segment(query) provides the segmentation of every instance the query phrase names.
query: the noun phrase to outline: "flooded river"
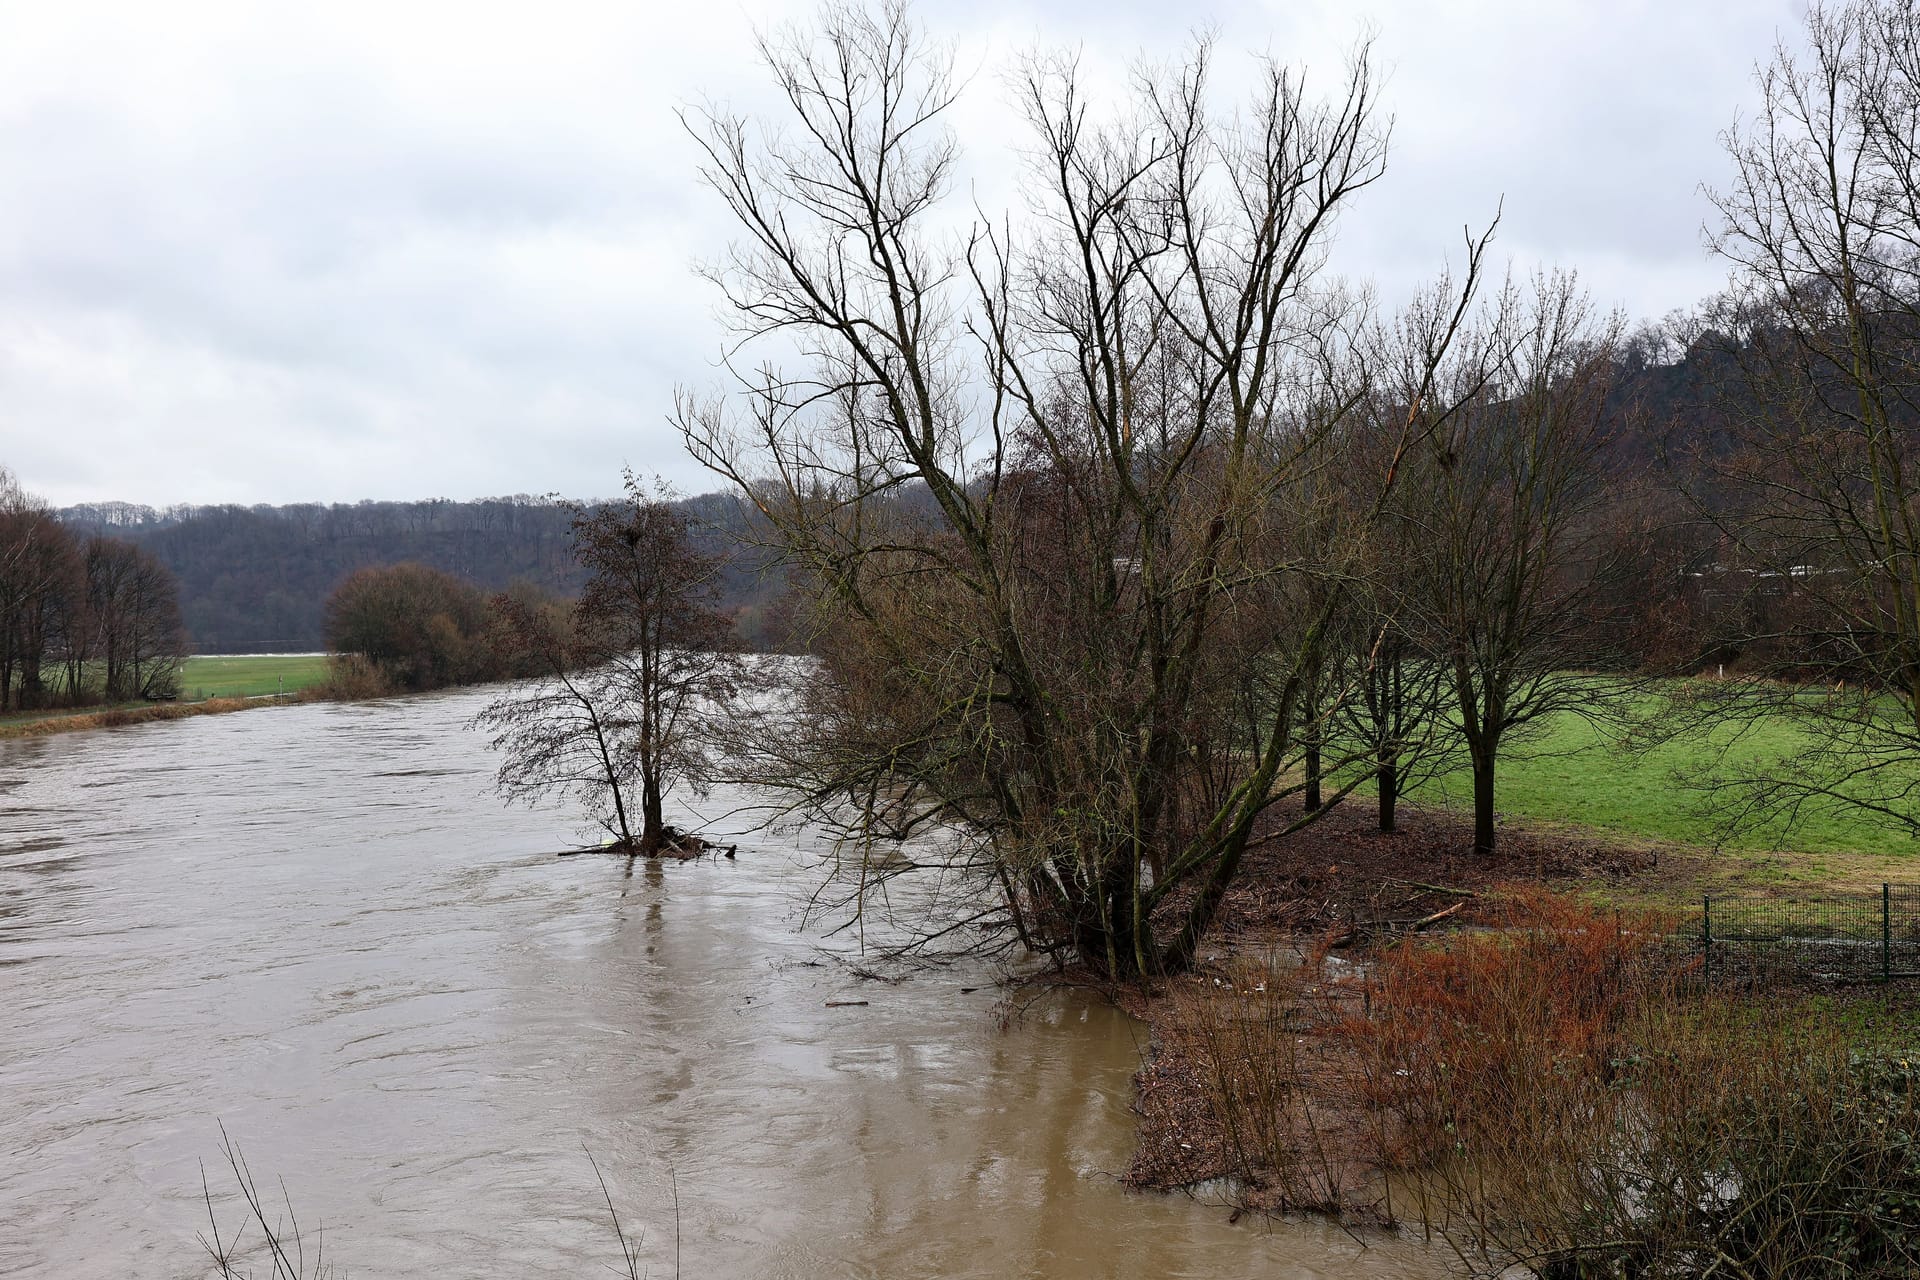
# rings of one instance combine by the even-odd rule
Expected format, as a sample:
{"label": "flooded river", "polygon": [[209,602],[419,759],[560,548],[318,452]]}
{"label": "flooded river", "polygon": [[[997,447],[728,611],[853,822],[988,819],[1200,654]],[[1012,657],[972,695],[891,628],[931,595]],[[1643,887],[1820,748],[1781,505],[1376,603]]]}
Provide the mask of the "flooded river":
{"label": "flooded river", "polygon": [[1189,1198],[1128,1194],[1115,1182],[1130,1153],[1129,1077],[1138,1062],[1138,1026],[1090,999],[1051,997],[1003,1033],[981,970],[926,973],[894,986],[856,980],[796,918],[814,876],[804,838],[744,836],[738,858],[659,868],[606,857],[553,859],[573,831],[568,814],[505,809],[489,794],[491,759],[464,724],[484,699],[465,694],[382,704],[301,706],[0,744],[0,1275],[11,1277],[206,1276],[202,1161],[225,1222],[239,1213],[218,1149],[223,1123],[265,1186],[286,1193],[345,1277],[586,1276],[620,1261],[588,1149],[655,1278],[674,1274],[676,1188],[685,1277],[1395,1277],[1436,1273],[1417,1247],[1312,1224],[1228,1224],[1225,1209]]}

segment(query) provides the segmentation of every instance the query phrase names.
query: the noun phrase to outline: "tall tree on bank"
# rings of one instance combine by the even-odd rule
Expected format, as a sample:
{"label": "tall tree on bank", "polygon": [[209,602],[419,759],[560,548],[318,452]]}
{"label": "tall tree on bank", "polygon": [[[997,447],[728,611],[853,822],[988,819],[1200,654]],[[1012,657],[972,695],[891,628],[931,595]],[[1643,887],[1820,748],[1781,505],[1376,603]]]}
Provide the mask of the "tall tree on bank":
{"label": "tall tree on bank", "polygon": [[1557,713],[1609,716],[1624,694],[1618,682],[1595,672],[1618,664],[1594,645],[1603,632],[1592,615],[1611,549],[1605,538],[1607,399],[1620,329],[1619,319],[1599,319],[1570,276],[1536,277],[1529,293],[1510,286],[1484,316],[1481,340],[1490,373],[1485,390],[1432,434],[1409,485],[1408,505],[1424,527],[1426,586],[1411,597],[1422,646],[1448,669],[1452,709],[1472,772],[1475,852],[1485,855],[1495,850],[1496,779],[1501,755],[1514,733]]}
{"label": "tall tree on bank", "polygon": [[492,745],[503,753],[498,786],[512,800],[559,794],[582,800],[619,850],[650,856],[662,853],[674,836],[663,814],[665,797],[674,786],[703,774],[713,736],[710,723],[741,682],[745,667],[732,642],[730,620],[714,607],[720,561],[694,549],[689,519],[664,491],[648,492],[629,473],[624,501],[575,512],[572,550],[588,577],[581,597],[566,618],[501,597],[496,603],[518,649],[538,670],[482,712],[476,723],[494,733]]}
{"label": "tall tree on bank", "polygon": [[0,708],[42,706],[46,700],[42,666],[51,638],[48,627],[63,589],[72,579],[73,539],[39,500],[22,490],[10,471],[0,469]]}
{"label": "tall tree on bank", "polygon": [[171,695],[178,687],[184,645],[177,586],[172,574],[146,549],[114,538],[90,537],[81,552],[85,567],[86,597],[83,618],[87,631],[86,655],[99,664],[106,697],[110,700]]}
{"label": "tall tree on bank", "polygon": [[1762,109],[1724,138],[1737,172],[1730,187],[1713,195],[1721,218],[1711,243],[1735,270],[1735,287],[1706,317],[1729,378],[1722,406],[1731,424],[1731,446],[1700,459],[1705,478],[1693,491],[1700,512],[1724,538],[1725,555],[1710,571],[1721,589],[1743,586],[1748,605],[1741,657],[1754,679],[1720,685],[1715,710],[1748,724],[1783,715],[1795,723],[1801,748],[1736,770],[1725,783],[1746,803],[1719,807],[1745,821],[1791,820],[1806,811],[1835,808],[1874,815],[1920,834],[1920,589],[1920,139],[1920,14],[1907,0],[1857,0],[1810,8],[1803,52],[1783,44],[1759,74]]}
{"label": "tall tree on bank", "polygon": [[[680,422],[693,453],[756,502],[812,596],[815,662],[757,740],[758,775],[841,832],[852,906],[909,868],[890,841],[930,829],[956,838],[940,879],[964,885],[970,920],[1008,922],[1030,948],[1078,960],[1115,979],[1184,968],[1239,869],[1256,825],[1297,763],[1300,683],[1338,592],[1312,617],[1297,612],[1299,578],[1341,571],[1294,554],[1281,498],[1311,470],[1345,417],[1375,399],[1400,406],[1401,436],[1374,477],[1376,509],[1421,433],[1446,416],[1434,383],[1476,282],[1483,242],[1470,242],[1465,279],[1434,291],[1399,329],[1377,326],[1361,300],[1320,278],[1336,216],[1383,172],[1387,140],[1364,47],[1324,101],[1278,63],[1258,62],[1253,98],[1234,114],[1216,108],[1205,43],[1176,66],[1141,68],[1124,122],[1101,124],[1070,57],[1029,59],[1015,89],[1034,139],[1026,181],[1032,216],[977,226],[962,244],[941,234],[957,144],[944,123],[955,94],[948,51],[927,43],[900,5],[829,7],[816,27],[765,39],[760,52],[785,102],[783,123],[701,112],[688,120],[741,239],[715,271],[745,343],[776,336],[800,350],[805,367],[743,369],[734,401],[682,398]],[[1237,698],[1250,665],[1275,673],[1259,700]]]}

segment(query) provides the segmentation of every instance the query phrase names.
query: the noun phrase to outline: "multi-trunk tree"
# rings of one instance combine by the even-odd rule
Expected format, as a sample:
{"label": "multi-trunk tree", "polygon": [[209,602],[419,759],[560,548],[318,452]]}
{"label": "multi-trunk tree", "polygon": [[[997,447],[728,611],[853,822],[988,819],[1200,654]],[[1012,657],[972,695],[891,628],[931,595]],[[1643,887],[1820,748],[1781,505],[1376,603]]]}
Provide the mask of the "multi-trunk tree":
{"label": "multi-trunk tree", "polygon": [[1557,715],[1616,718],[1630,699],[1619,654],[1606,649],[1608,630],[1599,616],[1614,547],[1607,537],[1607,445],[1613,422],[1607,402],[1620,326],[1618,320],[1600,318],[1570,277],[1544,275],[1527,290],[1511,286],[1488,308],[1475,335],[1480,389],[1428,437],[1400,498],[1420,544],[1418,579],[1403,599],[1413,639],[1445,671],[1450,718],[1471,768],[1475,852],[1485,855],[1496,849],[1496,786],[1500,759],[1515,734]]}
{"label": "multi-trunk tree", "polygon": [[[1299,706],[1306,667],[1337,607],[1345,550],[1330,563],[1287,525],[1291,498],[1349,416],[1368,405],[1394,406],[1398,433],[1365,480],[1374,500],[1354,517],[1362,530],[1390,494],[1400,467],[1447,412],[1437,378],[1474,292],[1483,242],[1469,241],[1466,272],[1392,327],[1322,274],[1335,220],[1384,170],[1387,138],[1365,49],[1323,100],[1277,62],[1256,62],[1254,93],[1236,112],[1218,106],[1205,44],[1178,64],[1142,69],[1124,111],[1097,115],[1072,58],[1027,61],[1015,90],[1031,130],[1024,216],[980,224],[957,240],[947,205],[958,149],[945,121],[956,92],[947,52],[927,42],[899,6],[830,8],[819,25],[762,44],[786,117],[765,125],[715,111],[688,119],[739,240],[714,271],[746,344],[777,338],[786,361],[741,368],[735,398],[683,397],[679,419],[694,453],[757,504],[810,597],[814,661],[798,670],[796,691],[767,712],[755,772],[845,836],[840,860],[856,904],[909,869],[965,885],[972,919],[1007,921],[1029,945],[1120,979],[1186,967],[1268,811],[1301,761]],[[908,860],[893,841],[937,832]]]}

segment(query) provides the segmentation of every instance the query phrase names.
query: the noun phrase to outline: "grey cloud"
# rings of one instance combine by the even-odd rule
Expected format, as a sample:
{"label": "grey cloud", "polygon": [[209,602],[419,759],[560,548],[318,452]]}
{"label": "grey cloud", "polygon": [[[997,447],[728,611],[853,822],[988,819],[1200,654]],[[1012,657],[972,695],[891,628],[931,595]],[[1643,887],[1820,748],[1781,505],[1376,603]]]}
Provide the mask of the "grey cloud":
{"label": "grey cloud", "polygon": [[[758,103],[745,21],[771,13],[598,5],[581,0],[485,21],[459,8],[409,26],[369,6],[237,27],[213,11],[44,7],[0,64],[0,457],[55,500],[246,501],[605,490],[623,462],[704,487],[661,421],[676,382],[706,383],[722,340],[711,293],[688,269],[724,243],[716,201],[693,182],[694,155],[672,112],[699,94]],[[988,72],[1023,43],[1080,40],[1094,61],[1166,55],[1215,17],[1226,60],[1248,46],[1324,68],[1370,23],[1391,74],[1386,101],[1398,118],[1391,174],[1347,220],[1337,267],[1402,294],[1457,251],[1460,225],[1484,223],[1504,196],[1503,247],[1520,261],[1578,266],[1603,301],[1654,315],[1712,288],[1718,271],[1699,251],[1700,183],[1717,175],[1716,134],[1749,98],[1748,68],[1795,18],[1788,4],[1475,5],[1228,3],[1207,11],[1155,3],[988,3],[922,8],[929,25],[957,35]],[[1003,197],[1008,136],[966,136],[972,171]],[[975,77],[970,95],[1000,92],[991,74]],[[964,118],[1006,127],[990,109]]]}

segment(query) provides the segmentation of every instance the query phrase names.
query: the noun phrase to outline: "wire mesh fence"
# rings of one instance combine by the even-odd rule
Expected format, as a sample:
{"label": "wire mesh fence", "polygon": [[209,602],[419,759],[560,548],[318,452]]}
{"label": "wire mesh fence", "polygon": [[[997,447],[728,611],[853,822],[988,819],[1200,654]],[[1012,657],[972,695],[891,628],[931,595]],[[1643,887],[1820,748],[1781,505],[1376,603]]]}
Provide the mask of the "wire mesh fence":
{"label": "wire mesh fence", "polygon": [[1788,898],[1757,894],[1710,895],[1702,900],[1697,942],[1705,979],[1711,983],[1768,985],[1793,982],[1868,982],[1920,976],[1920,886],[1887,885],[1877,892]]}

